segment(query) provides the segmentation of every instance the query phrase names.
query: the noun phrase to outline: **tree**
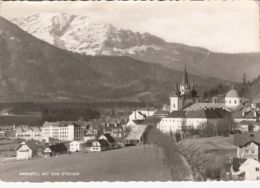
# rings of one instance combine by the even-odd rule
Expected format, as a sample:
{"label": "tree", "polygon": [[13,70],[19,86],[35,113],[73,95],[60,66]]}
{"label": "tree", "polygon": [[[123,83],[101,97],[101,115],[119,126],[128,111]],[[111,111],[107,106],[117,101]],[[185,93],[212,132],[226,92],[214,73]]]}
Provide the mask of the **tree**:
{"label": "tree", "polygon": [[246,85],[247,83],[246,74],[244,72],[243,77],[243,85]]}

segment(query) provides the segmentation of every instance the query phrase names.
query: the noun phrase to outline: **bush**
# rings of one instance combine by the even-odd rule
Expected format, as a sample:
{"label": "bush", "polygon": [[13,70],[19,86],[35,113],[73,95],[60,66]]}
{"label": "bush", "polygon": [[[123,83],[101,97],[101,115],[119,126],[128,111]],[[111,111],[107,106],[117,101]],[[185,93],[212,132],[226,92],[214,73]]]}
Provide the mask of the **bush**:
{"label": "bush", "polygon": [[153,144],[155,146],[157,153],[161,147],[162,151],[163,150],[167,165],[170,167],[171,172],[173,180],[180,181],[185,179],[183,178],[189,175],[188,167],[184,166],[182,157],[178,150],[176,146],[176,141],[174,137],[175,136],[167,135],[154,128],[151,128],[148,133],[147,140],[149,144]]}

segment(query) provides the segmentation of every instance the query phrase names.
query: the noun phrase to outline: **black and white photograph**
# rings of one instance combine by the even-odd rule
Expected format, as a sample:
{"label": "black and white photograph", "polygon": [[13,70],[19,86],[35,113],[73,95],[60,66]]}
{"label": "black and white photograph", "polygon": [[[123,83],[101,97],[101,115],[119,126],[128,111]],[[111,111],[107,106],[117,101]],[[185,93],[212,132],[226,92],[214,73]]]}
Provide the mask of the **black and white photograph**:
{"label": "black and white photograph", "polygon": [[259,1],[247,0],[219,1],[0,1],[0,188],[2,182],[130,182],[171,182],[260,181],[260,20]]}

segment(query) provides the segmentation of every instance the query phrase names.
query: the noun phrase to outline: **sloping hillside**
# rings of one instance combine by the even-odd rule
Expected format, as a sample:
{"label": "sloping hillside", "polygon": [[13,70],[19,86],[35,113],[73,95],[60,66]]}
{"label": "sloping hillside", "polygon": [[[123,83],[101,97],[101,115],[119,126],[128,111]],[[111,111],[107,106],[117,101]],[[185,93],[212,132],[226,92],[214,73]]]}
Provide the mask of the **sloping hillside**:
{"label": "sloping hillside", "polygon": [[[90,56],[81,55],[60,49],[40,40],[25,32],[13,24],[1,17],[0,22],[0,88],[1,100],[22,101],[27,100],[45,100],[49,101],[56,100],[66,101],[71,100],[98,101],[114,100],[117,101],[121,100],[126,101],[168,101],[168,97],[170,93],[174,88],[176,83],[182,81],[182,72],[173,70],[160,65],[142,62],[128,57]],[[212,87],[222,81],[214,79],[207,79],[192,75],[189,77],[197,86],[200,92],[207,88]]]}
{"label": "sloping hillside", "polygon": [[174,43],[170,43],[157,36],[152,35],[148,33],[141,33],[128,30],[124,30],[116,27],[108,23],[99,23],[87,16],[56,13],[50,14],[37,14],[22,18],[9,19],[30,34],[55,46],[70,51],[87,55],[129,56],[139,60],[159,64],[175,70],[182,71],[185,63],[189,68],[190,72],[205,78],[214,77],[228,80],[241,81],[243,72],[247,74],[249,79],[255,78],[259,74],[260,64],[260,53],[229,54],[223,53],[215,53],[203,48],[189,46],[182,44]]}

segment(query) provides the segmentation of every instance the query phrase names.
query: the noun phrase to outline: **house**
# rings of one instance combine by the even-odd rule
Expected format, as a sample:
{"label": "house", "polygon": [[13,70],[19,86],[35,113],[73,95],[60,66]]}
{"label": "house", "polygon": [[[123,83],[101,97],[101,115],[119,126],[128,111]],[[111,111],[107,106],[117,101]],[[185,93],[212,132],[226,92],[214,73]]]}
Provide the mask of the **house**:
{"label": "house", "polygon": [[77,152],[81,151],[84,147],[82,146],[86,143],[83,141],[73,141],[69,143],[69,151],[72,152]]}
{"label": "house", "polygon": [[146,117],[147,116],[138,110],[135,110],[130,114],[128,119],[130,120],[128,121],[135,120],[144,120]]}
{"label": "house", "polygon": [[49,147],[52,152],[52,155],[59,155],[67,153],[67,149],[68,150],[65,144],[63,143],[58,143],[56,144],[50,145]]}
{"label": "house", "polygon": [[152,106],[152,108],[148,108],[138,109],[137,111],[144,115],[146,117],[148,117],[153,116],[156,111],[156,108],[155,110]]}
{"label": "house", "polygon": [[256,132],[260,131],[260,122],[252,121],[244,121],[246,120],[242,121],[237,124],[237,128],[236,129],[243,133],[246,132]]}
{"label": "house", "polygon": [[232,117],[235,123],[239,123],[243,121],[259,121],[259,112],[248,107],[249,108],[243,108],[242,106],[242,108],[235,110],[231,112]]}
{"label": "house", "polygon": [[233,179],[236,180],[260,180],[260,162],[254,159],[248,158],[249,159],[234,158],[232,162],[231,169],[231,174]]}
{"label": "house", "polygon": [[260,93],[256,95],[252,102],[252,108],[255,109],[259,109],[260,107]]}
{"label": "house", "polygon": [[0,111],[0,116],[7,116],[12,115],[14,114],[10,111],[13,111],[9,108],[5,108]]}
{"label": "house", "polygon": [[93,126],[89,126],[85,131],[85,135],[97,135],[98,133],[98,128],[96,128]]}
{"label": "house", "polygon": [[119,126],[111,126],[107,128],[106,129],[104,133],[106,133],[110,134],[113,138],[117,140],[122,138],[124,134],[123,127],[118,125]]}
{"label": "house", "polygon": [[99,139],[97,140],[104,140],[108,143],[109,147],[109,149],[111,149],[115,148],[116,141],[115,140],[109,133],[105,133],[97,138]]}
{"label": "house", "polygon": [[27,160],[37,155],[37,145],[35,143],[31,142],[27,142],[23,141],[16,149],[16,159],[19,160]]}
{"label": "house", "polygon": [[19,139],[30,140],[37,140],[41,141],[42,140],[41,129],[38,127],[31,127],[24,125],[20,126],[17,126],[15,132],[15,137]]}
{"label": "house", "polygon": [[146,129],[149,126],[147,125],[138,125],[140,126],[133,127],[130,132],[128,136],[126,138],[126,145],[138,145],[143,143],[145,138],[144,134]]}
{"label": "house", "polygon": [[3,126],[0,126],[0,130],[1,134],[3,137],[14,138],[15,136],[15,129],[16,129],[15,125],[4,125],[0,124]]}
{"label": "house", "polygon": [[143,124],[144,120],[145,119],[141,120],[129,120],[126,125],[126,127],[131,127]]}
{"label": "house", "polygon": [[260,144],[260,134],[248,133],[244,133],[242,134],[235,134],[234,139],[234,145],[237,146],[237,158],[249,158],[253,159],[258,160],[260,159],[260,154],[259,150]]}
{"label": "house", "polygon": [[89,141],[86,143],[87,151],[92,152],[99,152],[107,150],[109,147],[109,145],[106,140],[96,140],[92,141]]}
{"label": "house", "polygon": [[5,136],[5,131],[0,131],[0,138],[4,138]]}

